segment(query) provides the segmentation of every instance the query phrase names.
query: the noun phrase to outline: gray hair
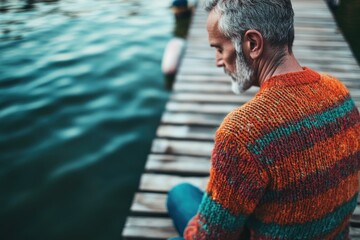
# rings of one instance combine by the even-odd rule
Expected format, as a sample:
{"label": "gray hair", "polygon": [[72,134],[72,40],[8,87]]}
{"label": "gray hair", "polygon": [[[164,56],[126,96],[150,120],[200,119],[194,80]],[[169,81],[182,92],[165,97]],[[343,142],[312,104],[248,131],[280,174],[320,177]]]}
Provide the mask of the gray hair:
{"label": "gray hair", "polygon": [[293,22],[294,14],[290,0],[204,0],[204,7],[207,12],[214,10],[220,14],[219,26],[219,30],[234,43],[236,51],[240,50],[241,41],[245,32],[250,29],[254,29],[260,32],[268,43],[279,50],[279,54],[283,56],[286,50],[286,45],[290,54],[291,53],[294,39],[294,29]]}

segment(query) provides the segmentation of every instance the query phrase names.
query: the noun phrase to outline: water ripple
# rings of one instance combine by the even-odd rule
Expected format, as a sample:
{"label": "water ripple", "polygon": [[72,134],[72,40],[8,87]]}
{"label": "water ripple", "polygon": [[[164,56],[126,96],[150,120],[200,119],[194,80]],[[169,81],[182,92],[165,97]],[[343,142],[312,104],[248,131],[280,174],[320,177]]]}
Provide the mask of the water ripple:
{"label": "water ripple", "polygon": [[73,171],[84,171],[82,170],[92,164],[94,164],[98,161],[100,161],[105,157],[116,150],[119,146],[121,146],[124,141],[134,141],[136,137],[135,135],[125,135],[127,136],[123,136],[111,139],[108,143],[104,143],[101,149],[99,150],[95,153],[88,154],[74,161],[59,167],[53,172],[49,175],[50,179],[61,177],[63,175]]}
{"label": "water ripple", "polygon": [[160,67],[163,50],[172,33],[173,17],[166,1],[124,0],[97,0],[11,1],[1,1],[0,40],[0,117],[1,121],[0,130],[0,187],[2,191],[0,202],[0,227],[4,239],[54,239],[54,235],[67,239],[77,235],[87,239],[120,239],[122,226],[159,121],[168,94],[165,90]]}
{"label": "water ripple", "polygon": [[60,130],[57,131],[57,135],[64,141],[68,140],[69,139],[80,136],[84,131],[84,129],[80,127],[72,127],[68,128]]}

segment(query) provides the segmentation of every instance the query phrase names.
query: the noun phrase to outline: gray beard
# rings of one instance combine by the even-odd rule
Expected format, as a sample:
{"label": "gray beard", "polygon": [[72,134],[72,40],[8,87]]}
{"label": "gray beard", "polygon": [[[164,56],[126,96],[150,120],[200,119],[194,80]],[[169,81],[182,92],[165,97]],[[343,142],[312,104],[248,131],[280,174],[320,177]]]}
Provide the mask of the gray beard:
{"label": "gray beard", "polygon": [[241,51],[241,53],[237,53],[236,62],[236,71],[234,72],[229,72],[229,71],[225,69],[225,73],[229,75],[232,79],[232,90],[235,94],[239,95],[247,90],[251,87],[253,83],[252,78],[253,72],[249,65],[246,61],[242,53]]}

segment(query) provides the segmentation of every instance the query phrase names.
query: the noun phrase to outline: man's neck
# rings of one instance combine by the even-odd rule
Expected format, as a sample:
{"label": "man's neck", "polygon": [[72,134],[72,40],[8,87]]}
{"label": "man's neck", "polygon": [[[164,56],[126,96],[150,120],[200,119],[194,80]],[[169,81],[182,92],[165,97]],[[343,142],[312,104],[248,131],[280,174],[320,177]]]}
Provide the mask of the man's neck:
{"label": "man's neck", "polygon": [[271,56],[268,60],[259,65],[258,78],[258,82],[259,86],[260,86],[267,80],[274,76],[288,73],[301,71],[303,70],[301,66],[298,62],[293,54],[291,53],[292,54],[288,54],[283,57],[282,61],[275,61],[275,58]]}

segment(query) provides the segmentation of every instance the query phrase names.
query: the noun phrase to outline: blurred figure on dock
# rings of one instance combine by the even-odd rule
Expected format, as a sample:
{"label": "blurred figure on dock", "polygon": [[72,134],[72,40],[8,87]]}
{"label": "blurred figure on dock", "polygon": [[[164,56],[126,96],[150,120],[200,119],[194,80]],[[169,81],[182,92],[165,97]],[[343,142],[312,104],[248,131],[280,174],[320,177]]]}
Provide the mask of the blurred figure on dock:
{"label": "blurred figure on dock", "polygon": [[196,6],[196,1],[180,0],[173,0],[172,2],[171,9],[175,17],[174,38],[170,40],[167,46],[166,46],[162,61],[162,70],[164,74],[165,80],[165,84],[167,89],[171,89],[174,82],[177,71],[180,64],[183,53],[185,49],[186,39],[191,21],[191,19],[194,9]]}
{"label": "blurred figure on dock", "polygon": [[174,35],[176,37],[182,38],[186,38],[191,20],[191,17],[193,13],[195,7],[195,3],[188,2],[187,0],[174,0],[172,3],[171,8],[175,18],[175,22]]}
{"label": "blurred figure on dock", "polygon": [[205,8],[209,14],[207,22],[208,39],[211,47],[215,48],[215,56],[216,66],[224,69],[225,73],[231,76],[232,90],[238,95],[253,86],[260,87],[258,93],[248,102],[229,113],[217,130],[211,160],[210,178],[205,193],[190,184],[180,184],[169,192],[167,204],[168,211],[180,236],[186,239],[222,239],[226,240],[247,239],[321,239],[328,240],[349,238],[349,220],[356,206],[359,187],[358,177],[360,166],[360,119],[358,110],[346,87],[338,80],[331,76],[319,73],[309,68],[301,66],[294,55],[292,49],[294,38],[294,14],[290,0],[239,0],[235,1],[217,0],[205,0]]}

